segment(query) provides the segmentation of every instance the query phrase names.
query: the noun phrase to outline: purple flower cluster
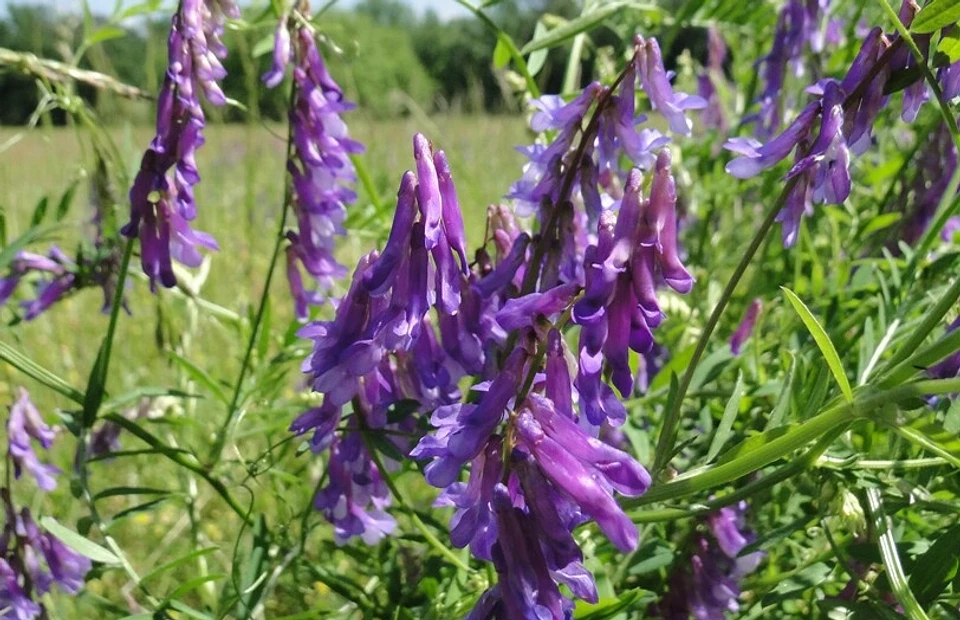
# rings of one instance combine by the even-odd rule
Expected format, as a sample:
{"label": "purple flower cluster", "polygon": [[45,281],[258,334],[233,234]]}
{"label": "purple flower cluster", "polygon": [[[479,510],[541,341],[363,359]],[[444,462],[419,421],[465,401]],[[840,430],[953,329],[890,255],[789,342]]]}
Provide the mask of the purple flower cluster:
{"label": "purple flower cluster", "polygon": [[[75,260],[71,258],[56,245],[51,246],[45,256],[27,251],[19,251],[10,263],[7,275],[0,278],[0,305],[6,304],[25,280],[35,288],[35,298],[19,303],[25,320],[33,320],[56,303],[85,288],[97,286],[102,290],[104,301],[101,312],[109,313],[114,300],[122,258],[122,246],[120,238],[114,234],[115,229],[114,200],[111,194],[105,163],[98,153],[98,164],[91,176],[90,199],[94,212],[91,222],[95,228],[92,243],[85,239],[78,246]],[[124,299],[121,306],[129,312]]]}
{"label": "purple flower cluster", "polygon": [[[309,317],[309,306],[322,303],[326,292],[336,280],[346,275],[346,269],[334,258],[334,238],[346,232],[343,226],[347,204],[355,201],[357,196],[350,186],[357,180],[349,155],[363,152],[363,146],[350,138],[340,114],[354,108],[330,74],[317,47],[312,31],[305,25],[297,22],[291,39],[290,20],[283,16],[276,32],[273,67],[262,79],[271,88],[282,82],[288,64],[293,64],[294,87],[289,113],[291,147],[287,168],[291,178],[291,203],[298,225],[297,231],[287,231],[289,243],[286,250],[287,278],[295,304],[296,316],[303,321]],[[301,268],[317,282],[315,291],[304,285]]]}
{"label": "purple flower cluster", "polygon": [[834,43],[839,37],[839,24],[825,19],[831,0],[788,0],[779,11],[771,49],[768,54],[758,61],[760,77],[763,83],[763,89],[759,98],[761,107],[757,117],[756,134],[762,139],[769,139],[779,130],[783,122],[784,108],[783,98],[785,81],[789,67],[797,77],[804,73],[804,62],[803,55],[806,48],[815,53],[822,51],[827,37]]}
{"label": "purple flower cluster", "polygon": [[[704,106],[699,98],[673,93],[655,40],[637,39],[634,58],[618,80],[618,92],[593,84],[569,103],[550,95],[535,102],[534,129],[558,132],[552,142],[530,146],[531,161],[512,193],[518,205],[539,205],[540,233],[524,233],[510,208],[490,207],[485,240],[469,263],[463,220],[448,161],[421,134],[414,137],[415,170],[402,176],[392,226],[383,250],[362,257],[332,319],[308,323],[299,334],[313,341],[313,350],[302,367],[323,403],[299,416],[290,429],[299,434],[312,433],[309,444],[317,452],[329,449],[329,481],[314,503],[335,526],[338,543],[356,535],[373,542],[396,527],[385,511],[390,498],[378,454],[397,453],[424,461],[426,482],[443,490],[436,505],[452,507],[451,543],[494,565],[500,581],[480,597],[471,617],[566,618],[574,606],[562,586],[579,599],[597,601],[597,591],[572,532],[584,522],[594,521],[618,550],[635,550],[639,533],[616,499],[641,495],[651,483],[649,473],[630,455],[598,438],[624,422],[627,413],[623,402],[655,367],[658,354],[652,331],[664,318],[656,294],[661,285],[686,294],[694,280],[682,264],[677,241],[677,191],[666,137],[652,130],[636,131],[636,81],[676,133],[689,134],[691,124],[684,111]],[[433,431],[405,446],[396,430],[417,429],[417,416],[428,416]],[[650,171],[650,198],[644,198],[641,166],[620,172],[621,152]],[[629,349],[650,357],[651,367],[634,374]],[[562,329],[579,330],[578,354],[569,351]],[[378,436],[393,444],[386,452],[370,438]],[[466,377],[472,384],[464,395],[457,386]]]}
{"label": "purple flower cluster", "polygon": [[121,231],[128,237],[139,236],[141,245],[141,264],[153,287],[158,283],[169,288],[176,284],[171,259],[195,268],[203,261],[197,246],[219,249],[211,235],[193,230],[190,225],[197,215],[193,188],[200,180],[195,159],[197,149],[204,143],[205,116],[200,101],[200,91],[212,105],[222,105],[227,101],[217,82],[227,75],[220,61],[226,56],[226,49],[221,40],[225,18],[240,16],[233,0],[183,0],[172,20],[168,44],[168,66],[158,99],[156,134],[145,154],[129,194],[131,209],[130,220]]}
{"label": "purple flower cluster", "polygon": [[601,378],[604,362],[611,371],[613,384],[625,398],[633,392],[634,379],[629,362],[629,349],[642,353],[649,351],[654,344],[652,330],[665,318],[657,299],[656,286],[661,280],[680,294],[690,292],[694,281],[679,259],[676,235],[676,190],[670,167],[670,151],[664,148],[658,156],[649,200],[643,201],[641,194],[642,177],[638,168],[628,174],[620,209],[615,219],[609,210],[601,218],[596,243],[587,248],[586,266],[587,280],[584,295],[574,306],[573,321],[580,326],[579,369],[576,382],[584,415],[591,424],[598,425],[607,420],[619,425],[625,415],[624,408]]}
{"label": "purple flower cluster", "polygon": [[692,538],[689,566],[684,565],[679,560],[671,575],[669,591],[652,611],[654,616],[674,620],[686,620],[692,616],[697,620],[722,620],[730,612],[738,612],[739,583],[742,578],[756,570],[764,555],[759,551],[740,556],[741,552],[755,537],[745,527],[746,503],[742,501],[737,505],[723,508],[709,515],[706,520],[706,532],[697,532]]}
{"label": "purple flower cluster", "polygon": [[[646,121],[646,115],[636,113],[636,90],[638,81],[654,109],[666,119],[672,132],[681,135],[691,135],[692,123],[685,112],[705,108],[708,104],[702,97],[674,92],[664,67],[658,41],[637,36],[633,57],[621,77],[618,91],[614,92],[597,82],[591,84],[569,104],[557,95],[546,95],[531,102],[537,110],[529,124],[536,133],[555,131],[558,135],[547,145],[545,140],[518,150],[530,159],[524,167],[522,178],[513,185],[507,197],[513,199],[518,214],[522,216],[537,212],[542,224],[546,222],[551,212],[578,192],[591,225],[595,226],[602,211],[613,206],[619,193],[621,155],[625,154],[633,164],[645,170],[653,167],[657,151],[669,142],[669,138],[653,128],[636,129]],[[583,123],[594,103],[600,112],[595,117],[595,139],[581,145],[579,152],[574,148],[574,143],[584,130]]]}
{"label": "purple flower cluster", "polygon": [[[9,488],[1,488],[0,495],[5,515],[5,522],[0,538],[0,609],[4,610],[3,616],[23,620],[47,616],[39,599],[55,585],[65,592],[74,594],[82,588],[85,576],[91,567],[90,561],[69,548],[48,532],[41,532],[34,521],[28,508],[24,507],[18,511],[14,505]],[[11,406],[7,426],[8,441],[7,466],[13,468],[15,477],[19,478],[24,470],[30,473],[42,491],[54,490],[56,483],[54,477],[61,470],[40,461],[33,445],[34,441],[46,450],[50,448],[56,435],[55,429],[45,424],[25,389],[20,388],[18,400]]]}
{"label": "purple flower cluster", "polygon": [[[822,80],[806,90],[815,97],[786,129],[765,144],[751,138],[734,138],[725,143],[726,148],[740,155],[727,164],[726,171],[737,178],[749,178],[777,164],[793,152],[796,160],[786,176],[792,181],[792,188],[777,219],[782,225],[784,246],[792,246],[796,241],[801,216],[812,213],[812,203],[842,204],[851,192],[850,157],[866,151],[873,142],[872,127],[888,98],[885,94],[891,76],[907,73],[914,61],[898,36],[885,36],[880,28],[874,28],[865,38],[857,55],[842,80],[830,78]],[[904,90],[904,119],[912,120],[926,95],[926,87],[921,77]],[[905,0],[900,17],[909,26],[917,9],[914,0]],[[951,67],[939,75],[953,87],[956,69]]]}
{"label": "purple flower cluster", "polygon": [[31,321],[74,289],[77,281],[76,264],[56,246],[52,246],[46,256],[25,251],[19,251],[10,265],[10,272],[6,277],[0,278],[0,305],[7,302],[23,279],[32,273],[39,275],[39,280],[36,286],[36,297],[32,300],[21,302],[21,307],[24,312],[24,318]]}

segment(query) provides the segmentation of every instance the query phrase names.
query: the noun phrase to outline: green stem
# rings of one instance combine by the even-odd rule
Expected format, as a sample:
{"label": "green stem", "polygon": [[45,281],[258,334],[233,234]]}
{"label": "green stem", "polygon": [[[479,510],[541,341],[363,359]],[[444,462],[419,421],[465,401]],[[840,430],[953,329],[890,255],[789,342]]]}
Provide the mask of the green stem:
{"label": "green stem", "polygon": [[[219,429],[209,455],[210,462],[214,463],[218,460],[234,426],[238,412],[245,379],[250,367],[253,351],[256,345],[263,320],[269,301],[269,293],[283,243],[286,223],[292,200],[292,181],[287,173],[285,183],[283,204],[275,241],[256,315],[254,321],[228,409],[226,418]],[[293,154],[293,128],[288,126],[288,132],[286,162],[290,160]],[[296,82],[292,81],[289,103],[292,105],[296,94]]]}
{"label": "green stem", "polygon": [[468,573],[474,573],[473,569],[454,553],[435,536],[417,514],[405,501],[389,473],[384,466],[378,452],[367,440],[367,433],[361,433],[367,450],[378,469],[382,478],[404,512],[408,514],[416,527],[432,547],[459,569]]}
{"label": "green stem", "polygon": [[[773,439],[734,460],[705,467],[665,483],[653,486],[644,496],[621,502],[624,509],[631,509],[657,502],[671,500],[705,491],[736,480],[752,473],[784,457],[814,440],[820,438],[817,448],[807,453],[799,465],[786,466],[772,482],[765,479],[752,484],[763,483],[768,486],[795,474],[814,461],[836,437],[837,429],[861,418],[866,418],[877,413],[886,405],[927,395],[952,393],[960,390],[960,378],[920,381],[877,392],[830,408],[783,435]],[[751,493],[758,489],[753,487]]]}
{"label": "green stem", "polygon": [[121,427],[149,445],[159,454],[176,464],[196,474],[209,484],[226,503],[247,525],[252,526],[255,522],[249,510],[245,508],[231,495],[229,491],[221,481],[211,475],[209,471],[190,454],[170,447],[164,444],[152,435],[142,429],[135,423],[120,415],[114,414],[109,414],[104,418]]}
{"label": "green stem", "polygon": [[655,479],[670,461],[675,444],[682,403],[691,383],[698,364],[706,349],[707,344],[715,329],[725,308],[732,297],[744,274],[774,223],[788,196],[797,181],[796,177],[789,180],[773,205],[754,236],[722,293],[697,342],[670,409],[665,415],[657,446],[655,460],[652,473]]}
{"label": "green stem", "polygon": [[881,557],[887,573],[888,580],[897,599],[903,608],[908,618],[912,620],[928,620],[927,615],[913,594],[903,570],[897,550],[890,518],[886,515],[883,505],[880,490],[876,488],[871,488],[866,491],[868,505],[873,521],[873,525],[876,531]]}

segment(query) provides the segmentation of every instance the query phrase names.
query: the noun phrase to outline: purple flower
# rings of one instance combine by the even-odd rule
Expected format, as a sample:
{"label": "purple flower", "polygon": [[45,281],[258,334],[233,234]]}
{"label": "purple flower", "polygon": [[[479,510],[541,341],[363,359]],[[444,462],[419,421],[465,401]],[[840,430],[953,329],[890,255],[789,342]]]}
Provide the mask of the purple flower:
{"label": "purple flower", "polygon": [[390,504],[389,491],[382,478],[382,473],[372,461],[359,432],[350,432],[342,438],[336,438],[331,445],[328,466],[329,483],[320,489],[314,499],[314,506],[334,525],[335,541],[342,546],[353,536],[359,536],[368,544],[374,544],[393,531],[396,526],[395,520],[383,510]]}
{"label": "purple flower", "polygon": [[[294,96],[290,102],[289,119],[292,149],[287,165],[292,183],[291,205],[297,221],[297,232],[288,231],[287,276],[298,319],[305,321],[309,314],[308,306],[321,304],[336,281],[346,275],[346,270],[334,257],[335,236],[345,234],[343,223],[346,216],[346,205],[356,200],[356,194],[351,188],[356,178],[350,155],[362,152],[363,146],[350,138],[339,114],[353,109],[354,105],[344,99],[343,92],[330,75],[316,45],[312,31],[305,26],[297,26],[293,42],[288,28],[293,24],[285,16],[280,21],[275,39],[274,66],[263,78],[268,87],[274,87],[282,81],[287,64],[293,61]],[[309,288],[304,284],[300,267],[310,275],[315,285]]]}
{"label": "purple flower", "polygon": [[612,423],[622,419],[622,407],[611,402],[610,395],[599,383],[604,360],[611,370],[613,385],[625,396],[632,392],[634,380],[629,361],[629,348],[642,354],[653,346],[652,331],[664,318],[656,298],[656,286],[659,278],[681,294],[691,290],[693,280],[680,261],[676,238],[676,192],[670,169],[670,151],[665,149],[659,154],[649,202],[644,203],[640,193],[642,177],[638,169],[632,170],[628,177],[620,209],[614,224],[611,216],[602,217],[596,244],[588,249],[586,255],[586,290],[582,299],[574,305],[573,321],[582,326],[580,341],[580,369],[577,384],[584,412],[591,424],[598,425],[613,413]]}
{"label": "purple flower", "polygon": [[639,34],[635,39],[640,76],[644,89],[657,111],[666,118],[672,131],[681,135],[691,135],[692,121],[685,115],[685,111],[703,109],[708,103],[701,97],[674,92],[663,66],[662,58],[658,42],[653,38],[645,40]]}
{"label": "purple flower", "polygon": [[520,410],[517,420],[517,430],[525,448],[529,451],[546,477],[578,506],[581,511],[595,520],[603,531],[620,550],[627,551],[634,549],[638,540],[636,529],[611,495],[614,490],[631,497],[644,493],[650,483],[649,474],[628,455],[588,435],[572,420],[557,413],[552,402],[536,394],[530,394],[525,408]]}
{"label": "purple flower", "polygon": [[725,143],[724,147],[741,155],[728,163],[725,168],[728,173],[737,178],[750,178],[775,165],[788,156],[794,149],[808,134],[821,110],[820,101],[815,101],[805,107],[791,125],[778,136],[765,145],[752,138],[732,138]]}
{"label": "purple flower", "polygon": [[739,355],[743,344],[750,336],[752,333],[758,317],[762,309],[762,304],[761,299],[757,298],[752,301],[745,314],[739,326],[730,339],[730,347],[733,355]]}
{"label": "purple flower", "polygon": [[217,82],[226,75],[220,62],[227,52],[220,39],[225,16],[237,16],[237,9],[230,0],[184,1],[173,18],[168,43],[168,67],[158,100],[156,134],[144,156],[129,195],[131,206],[130,220],[120,231],[128,237],[139,236],[141,243],[141,263],[153,286],[158,282],[169,288],[177,284],[170,260],[175,259],[188,266],[197,266],[202,260],[196,246],[218,249],[216,242],[207,234],[193,231],[189,223],[197,216],[193,188],[200,180],[195,161],[195,152],[204,142],[205,117],[200,103],[199,90],[213,105],[223,105],[226,100]]}
{"label": "purple flower", "polygon": [[469,545],[472,553],[475,557],[492,562],[492,548],[497,538],[496,521],[492,505],[493,490],[502,478],[503,457],[502,452],[502,438],[493,434],[476,457],[472,461],[467,483],[455,482],[448,486],[435,502],[435,506],[452,506],[456,508],[450,522],[450,541],[457,549]]}
{"label": "purple flower", "polygon": [[55,475],[61,473],[58,468],[40,462],[31,442],[36,441],[45,449],[49,449],[57,432],[45,424],[40,414],[30,399],[29,393],[23,388],[19,388],[19,398],[10,408],[10,414],[7,424],[7,431],[9,444],[8,451],[14,465],[15,478],[19,478],[25,468],[35,479],[40,490],[51,491],[56,487]]}
{"label": "purple flower", "polygon": [[84,586],[86,574],[92,569],[90,560],[74,551],[48,532],[46,532],[38,536],[39,547],[44,557],[52,579],[61,589],[70,594],[75,594]]}
{"label": "purple flower", "polygon": [[455,404],[438,408],[431,417],[430,422],[437,429],[434,435],[426,435],[409,454],[418,459],[436,459],[425,468],[426,481],[436,487],[447,487],[455,481],[463,464],[477,456],[501,420],[508,406],[515,397],[522,381],[521,374],[529,354],[522,348],[517,348],[507,359],[500,371],[476,404]]}
{"label": "purple flower", "polygon": [[746,502],[741,502],[735,506],[726,507],[709,515],[706,520],[707,533],[695,533],[692,542],[692,551],[689,567],[683,565],[683,559],[677,560],[670,578],[670,589],[656,608],[652,609],[654,615],[672,620],[685,620],[691,616],[699,620],[712,620],[724,618],[727,612],[739,611],[738,599],[740,595],[739,581],[745,576],[755,571],[763,557],[763,552],[755,552],[738,557],[743,548],[755,538],[745,527]]}
{"label": "purple flower", "polygon": [[32,620],[43,613],[43,609],[40,605],[29,598],[19,582],[18,574],[5,559],[0,559],[0,609],[6,610],[5,617],[9,617],[15,620]]}

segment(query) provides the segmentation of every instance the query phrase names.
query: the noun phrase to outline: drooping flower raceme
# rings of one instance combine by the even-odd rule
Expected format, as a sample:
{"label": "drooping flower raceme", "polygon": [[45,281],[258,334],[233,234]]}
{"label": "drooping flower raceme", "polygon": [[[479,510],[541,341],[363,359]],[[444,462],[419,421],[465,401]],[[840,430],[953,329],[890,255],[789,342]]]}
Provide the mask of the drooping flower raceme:
{"label": "drooping flower raceme", "polygon": [[141,244],[141,264],[153,287],[158,283],[169,288],[177,284],[171,259],[188,266],[198,266],[203,258],[197,248],[219,249],[211,235],[193,230],[190,224],[197,216],[194,187],[200,180],[195,158],[197,149],[204,143],[205,116],[201,106],[200,93],[212,105],[224,105],[226,99],[218,83],[226,74],[220,61],[227,55],[221,39],[225,17],[239,17],[238,9],[232,0],[183,0],[172,19],[168,45],[168,66],[158,98],[156,134],[145,154],[129,194],[131,209],[130,221],[121,230],[128,237],[139,236]]}
{"label": "drooping flower raceme", "polygon": [[[3,616],[24,620],[47,616],[40,598],[55,586],[67,593],[74,594],[80,590],[91,567],[90,560],[74,551],[49,532],[40,530],[27,507],[16,509],[11,488],[0,488],[0,500],[5,518],[0,540],[0,609],[4,610]],[[34,447],[34,442],[45,450],[51,448],[58,431],[44,422],[25,389],[19,388],[17,401],[11,406],[7,426],[8,443],[7,466],[12,467],[16,478],[20,478],[23,470],[29,471],[40,491],[52,491],[56,485],[54,477],[61,471],[53,466],[42,462]]]}
{"label": "drooping flower raceme", "polygon": [[[291,182],[290,203],[297,222],[297,230],[287,232],[286,271],[298,319],[307,320],[309,313],[308,306],[323,303],[326,294],[336,280],[346,275],[346,270],[334,257],[335,236],[345,234],[346,205],[357,199],[351,187],[357,178],[349,155],[363,152],[363,145],[350,138],[340,114],[354,108],[330,74],[318,49],[312,30],[300,21],[288,20],[285,14],[279,24],[275,38],[273,67],[262,79],[271,88],[281,83],[288,64],[292,64],[294,85],[289,109],[290,145],[287,167]],[[315,287],[304,285],[301,268],[317,283]]]}
{"label": "drooping flower raceme", "polygon": [[[657,41],[638,36],[635,40],[634,55],[620,79],[619,89],[614,92],[597,82],[590,84],[572,102],[566,103],[558,96],[547,95],[531,102],[538,111],[531,118],[531,127],[537,134],[555,130],[557,136],[547,145],[544,137],[536,144],[519,149],[530,160],[524,167],[523,177],[513,185],[507,197],[512,198],[520,216],[537,212],[542,225],[548,220],[549,213],[578,194],[589,218],[591,227],[595,227],[601,211],[614,205],[622,178],[620,159],[623,154],[640,169],[652,169],[658,152],[670,139],[653,128],[636,129],[646,121],[646,115],[636,113],[636,88],[641,87],[657,112],[666,119],[672,132],[681,135],[690,135],[692,123],[685,112],[705,108],[707,103],[702,97],[675,92],[670,84]],[[580,147],[581,161],[574,161],[578,151],[573,148],[589,110],[596,104],[603,109],[596,119],[595,138]]]}
{"label": "drooping flower raceme", "polygon": [[686,620],[692,616],[697,620],[719,620],[739,610],[740,580],[754,571],[765,555],[758,551],[740,556],[741,551],[756,537],[745,527],[746,503],[742,501],[736,505],[723,508],[709,515],[704,523],[706,532],[696,532],[690,541],[689,565],[684,564],[687,558],[678,557],[670,578],[670,589],[657,606],[650,610],[653,616],[674,620]]}
{"label": "drooping flower raceme", "polygon": [[767,55],[758,61],[760,77],[763,85],[759,99],[761,108],[756,118],[756,135],[761,139],[769,139],[779,130],[784,120],[784,87],[789,67],[797,77],[804,74],[804,51],[819,52],[823,49],[828,23],[825,18],[830,0],[788,0],[779,11],[771,48]]}
{"label": "drooping flower raceme", "polygon": [[[824,79],[808,88],[807,92],[815,97],[781,133],[763,144],[753,138],[733,138],[726,143],[726,148],[740,155],[727,164],[726,171],[737,178],[749,178],[777,164],[793,152],[796,161],[786,176],[793,184],[777,220],[781,222],[784,246],[792,246],[796,241],[801,215],[812,213],[812,203],[842,204],[850,194],[851,180],[849,167],[851,154],[860,155],[872,145],[872,127],[879,113],[889,99],[885,94],[894,76],[909,74],[914,61],[899,35],[886,35],[878,27],[867,34],[855,59],[842,79]],[[926,85],[918,75],[904,90],[904,120],[913,120],[926,95]],[[900,16],[908,26],[918,8],[914,0],[904,0]],[[953,67],[938,74],[952,89]]]}
{"label": "drooping flower raceme", "polygon": [[[653,330],[663,319],[657,288],[663,286],[688,293],[694,281],[682,263],[677,241],[676,186],[664,135],[636,131],[636,83],[679,134],[691,130],[685,112],[704,102],[672,91],[655,42],[638,38],[633,60],[618,80],[615,93],[595,83],[570,102],[550,97],[539,100],[532,124],[557,136],[528,150],[534,159],[513,191],[519,207],[535,205],[541,230],[534,234],[523,231],[509,208],[489,208],[486,240],[468,263],[463,219],[447,157],[420,134],[414,137],[414,169],[401,178],[391,230],[383,248],[360,258],[348,290],[331,319],[307,324],[299,334],[313,341],[313,350],[302,366],[313,390],[323,395],[320,405],[303,413],[291,426],[317,452],[328,451],[329,480],[314,503],[334,525],[338,543],[355,535],[372,542],[395,528],[387,514],[390,458],[370,437],[379,433],[394,445],[387,450],[424,461],[426,481],[442,490],[436,505],[452,507],[451,543],[494,565],[500,581],[481,596],[470,617],[566,618],[573,611],[570,596],[596,602],[597,590],[573,535],[575,527],[593,520],[616,547],[627,552],[638,545],[638,531],[617,501],[619,496],[636,497],[648,488],[651,476],[632,456],[598,438],[602,428],[622,423],[627,412],[607,377],[625,398],[637,383],[630,366],[629,349],[654,356]],[[619,166],[624,153],[651,171],[650,197],[642,197],[643,171],[638,165],[624,175]],[[429,418],[430,432],[406,444],[394,430],[417,428],[420,416]],[[568,350],[562,330],[569,329],[581,337],[578,356]]]}

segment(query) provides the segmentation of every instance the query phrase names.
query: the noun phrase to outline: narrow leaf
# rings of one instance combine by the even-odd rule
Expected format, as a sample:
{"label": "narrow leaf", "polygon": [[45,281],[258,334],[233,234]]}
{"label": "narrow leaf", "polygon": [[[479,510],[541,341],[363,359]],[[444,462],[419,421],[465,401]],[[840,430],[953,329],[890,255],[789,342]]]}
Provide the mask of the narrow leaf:
{"label": "narrow leaf", "polygon": [[731,396],[726,405],[719,425],[709,447],[706,458],[706,463],[712,462],[728,439],[731,433],[732,427],[738,413],[743,393],[743,378],[742,373],[738,373],[737,380]]}
{"label": "narrow leaf", "polygon": [[853,400],[852,390],[844,371],[837,351],[829,337],[821,325],[803,302],[789,289],[785,287],[781,288],[788,300],[800,317],[820,349],[845,398],[849,401]]}
{"label": "narrow leaf", "polygon": [[37,204],[31,217],[30,227],[35,227],[42,223],[49,205],[48,197],[44,196]]}
{"label": "narrow leaf", "polygon": [[181,557],[166,563],[152,570],[141,578],[141,584],[158,575],[188,563],[198,558],[209,554],[220,549],[216,546],[210,546],[195,550]]}
{"label": "narrow leaf", "polygon": [[765,429],[767,430],[781,426],[790,407],[790,395],[791,395],[798,362],[795,355],[792,360],[775,405],[768,419]]}
{"label": "narrow leaf", "polygon": [[503,69],[509,62],[511,56],[508,43],[502,38],[498,38],[498,40],[493,53],[493,64],[496,69]]}
{"label": "narrow leaf", "polygon": [[583,14],[575,19],[571,20],[560,26],[551,30],[541,38],[530,41],[520,52],[524,55],[542,49],[554,47],[572,38],[580,33],[591,30],[609,17],[626,8],[654,12],[658,10],[656,6],[629,2],[610,2],[603,5],[593,11]]}
{"label": "narrow leaf", "polygon": [[912,588],[921,604],[928,605],[941,593],[956,573],[958,561],[960,557],[960,525],[955,525],[942,534],[916,561],[913,565],[909,581]]}
{"label": "narrow leaf", "polygon": [[84,394],[67,383],[67,382],[3,342],[0,342],[0,359],[47,387],[57,392],[78,404],[82,404],[84,400]]}
{"label": "narrow leaf", "polygon": [[168,352],[171,359],[181,367],[190,377],[190,378],[210,391],[217,400],[221,401],[225,405],[229,403],[229,399],[219,384],[204,370],[190,360],[174,352]]}
{"label": "narrow leaf", "polygon": [[55,537],[78,553],[94,561],[106,564],[120,564],[119,560],[114,553],[65,527],[48,515],[40,519],[40,525]]}
{"label": "narrow leaf", "polygon": [[916,445],[933,453],[947,460],[956,467],[960,468],[960,438],[954,433],[949,432],[943,428],[931,413],[911,421],[905,425],[900,425],[893,422],[888,422],[898,434]]}

